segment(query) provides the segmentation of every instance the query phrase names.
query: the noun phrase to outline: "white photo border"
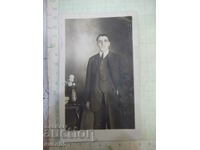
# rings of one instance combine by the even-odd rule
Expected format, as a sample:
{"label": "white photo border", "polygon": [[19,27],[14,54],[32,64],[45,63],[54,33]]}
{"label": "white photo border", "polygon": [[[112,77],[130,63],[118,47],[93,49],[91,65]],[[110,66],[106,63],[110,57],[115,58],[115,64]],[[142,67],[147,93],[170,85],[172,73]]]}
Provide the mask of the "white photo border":
{"label": "white photo border", "polygon": [[[74,14],[59,14],[59,32],[58,36],[59,48],[59,118],[60,126],[64,127],[65,125],[65,104],[64,100],[65,94],[65,20],[68,19],[79,19],[98,18],[119,17],[124,17],[131,16],[132,18],[132,28],[133,60],[134,92],[134,101],[135,123],[135,129],[120,129],[98,130],[92,130],[94,134],[93,135],[94,137],[88,139],[74,138],[72,139],[60,137],[60,141],[63,142],[75,142],[96,141],[123,141],[138,140],[140,136],[141,121],[140,114],[140,86],[139,65],[139,54],[138,47],[139,43],[138,38],[138,24],[137,13],[135,12],[115,12],[117,13],[93,14],[88,13]],[[70,132],[75,132],[73,131],[67,131]]]}

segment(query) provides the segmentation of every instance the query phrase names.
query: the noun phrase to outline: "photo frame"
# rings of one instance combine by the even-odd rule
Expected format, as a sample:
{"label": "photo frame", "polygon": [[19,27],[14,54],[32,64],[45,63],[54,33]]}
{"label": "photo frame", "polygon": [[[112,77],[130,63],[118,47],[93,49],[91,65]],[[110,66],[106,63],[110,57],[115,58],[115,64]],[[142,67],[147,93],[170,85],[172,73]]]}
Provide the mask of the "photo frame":
{"label": "photo frame", "polygon": [[[79,15],[69,14],[60,14],[59,21],[59,35],[58,39],[59,51],[59,83],[58,81],[59,89],[59,120],[60,126],[65,128],[62,128],[60,133],[62,133],[59,140],[63,143],[68,142],[74,142],[97,141],[114,141],[133,140],[137,140],[140,135],[140,111],[139,82],[139,62],[138,41],[137,14],[133,12],[117,12],[119,13],[105,14],[83,14]],[[129,39],[129,45],[131,42],[132,55],[132,68],[128,69],[132,71],[133,79],[133,96],[134,106],[133,104],[134,110],[134,127],[130,129],[107,129],[99,130],[101,129],[96,130],[92,129],[86,130],[66,130],[66,107],[65,109],[66,99],[65,93],[66,87],[66,77],[72,73],[73,75],[73,72],[66,73],[66,60],[74,56],[70,55],[66,58],[66,21],[73,20],[90,20],[90,24],[93,20],[115,18],[122,18],[126,17],[131,17],[131,31],[129,32],[131,36],[131,41]],[[81,46],[81,45],[76,43],[75,39],[70,39],[68,40],[73,40],[73,44],[77,47]],[[81,55],[75,59],[80,60],[84,56],[82,52]],[[92,41],[96,40],[95,36],[90,36]],[[83,70],[86,70],[87,63],[84,63],[85,67]],[[94,35],[98,35],[99,32],[95,32]],[[90,54],[88,51],[87,60]],[[88,38],[87,33],[84,37]],[[89,33],[93,31],[88,30]],[[70,134],[71,138],[68,138]],[[80,31],[77,35],[81,33]],[[86,50],[88,47],[86,45]],[[87,23],[84,25],[87,26]],[[84,43],[82,43],[83,47]]]}

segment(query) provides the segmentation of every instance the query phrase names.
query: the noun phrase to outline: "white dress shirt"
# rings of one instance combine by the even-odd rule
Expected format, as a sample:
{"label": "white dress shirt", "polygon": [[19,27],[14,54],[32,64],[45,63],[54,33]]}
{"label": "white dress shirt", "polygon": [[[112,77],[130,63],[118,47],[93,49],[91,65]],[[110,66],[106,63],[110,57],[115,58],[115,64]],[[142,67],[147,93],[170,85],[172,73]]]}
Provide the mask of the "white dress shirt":
{"label": "white dress shirt", "polygon": [[100,51],[99,54],[101,58],[103,54],[103,59],[108,55],[109,51],[108,49],[107,51],[103,52]]}

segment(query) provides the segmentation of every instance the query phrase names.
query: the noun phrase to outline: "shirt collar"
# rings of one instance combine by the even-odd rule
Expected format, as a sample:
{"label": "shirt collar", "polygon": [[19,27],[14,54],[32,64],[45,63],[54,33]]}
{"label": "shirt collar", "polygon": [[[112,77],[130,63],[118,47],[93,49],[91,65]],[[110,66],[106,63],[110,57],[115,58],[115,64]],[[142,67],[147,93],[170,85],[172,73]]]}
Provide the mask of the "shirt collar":
{"label": "shirt collar", "polygon": [[104,59],[108,54],[109,52],[109,50],[108,50],[104,52],[104,55],[103,54],[103,52],[100,51],[99,54],[101,58],[102,56],[102,54]]}

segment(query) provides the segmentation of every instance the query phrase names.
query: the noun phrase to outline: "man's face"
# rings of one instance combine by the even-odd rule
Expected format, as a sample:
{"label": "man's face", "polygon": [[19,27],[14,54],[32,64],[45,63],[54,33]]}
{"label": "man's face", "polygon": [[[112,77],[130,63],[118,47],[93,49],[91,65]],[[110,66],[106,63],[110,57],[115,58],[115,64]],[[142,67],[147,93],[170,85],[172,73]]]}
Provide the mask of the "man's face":
{"label": "man's face", "polygon": [[104,52],[108,50],[110,46],[110,42],[107,36],[100,36],[98,39],[97,44],[101,52]]}

